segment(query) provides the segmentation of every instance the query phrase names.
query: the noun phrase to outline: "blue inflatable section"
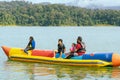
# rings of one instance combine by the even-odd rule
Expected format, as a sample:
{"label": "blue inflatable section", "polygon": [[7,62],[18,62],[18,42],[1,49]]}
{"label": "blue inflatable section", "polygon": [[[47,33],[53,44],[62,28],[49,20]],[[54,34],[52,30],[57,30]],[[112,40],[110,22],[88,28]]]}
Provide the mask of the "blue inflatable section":
{"label": "blue inflatable section", "polygon": [[70,59],[82,60],[82,56],[73,56],[75,57],[71,57]]}
{"label": "blue inflatable section", "polygon": [[[59,58],[60,57],[60,53],[56,53],[56,54],[55,58]],[[64,58],[66,58],[66,55],[63,53],[61,57]]]}
{"label": "blue inflatable section", "polygon": [[87,59],[96,60],[103,60],[108,62],[112,62],[112,54],[114,53],[93,53],[89,54],[84,54],[82,57],[83,60],[89,60]]}

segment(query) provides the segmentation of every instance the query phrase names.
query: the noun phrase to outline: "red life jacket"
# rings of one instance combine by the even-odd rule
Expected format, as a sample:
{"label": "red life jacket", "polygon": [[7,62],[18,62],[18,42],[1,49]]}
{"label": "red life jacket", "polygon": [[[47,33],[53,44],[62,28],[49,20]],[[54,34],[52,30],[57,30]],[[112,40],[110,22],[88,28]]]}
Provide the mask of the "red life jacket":
{"label": "red life jacket", "polygon": [[77,51],[75,52],[77,52],[79,56],[85,54],[86,50],[85,47],[86,47],[84,43],[82,41],[80,44],[79,42],[76,46]]}

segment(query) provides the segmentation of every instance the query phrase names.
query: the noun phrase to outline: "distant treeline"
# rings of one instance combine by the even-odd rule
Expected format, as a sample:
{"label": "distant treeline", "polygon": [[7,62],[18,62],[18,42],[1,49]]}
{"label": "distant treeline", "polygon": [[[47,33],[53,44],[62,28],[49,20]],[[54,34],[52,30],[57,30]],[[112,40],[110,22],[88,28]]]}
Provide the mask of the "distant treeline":
{"label": "distant treeline", "polygon": [[88,9],[77,7],[71,6],[67,6],[63,4],[50,4],[46,3],[42,4],[42,3],[37,4],[33,4],[29,2],[19,1],[13,1],[9,2],[0,2],[0,25],[9,25],[32,26],[86,26],[103,25],[109,25],[120,26],[120,10],[108,10]]}

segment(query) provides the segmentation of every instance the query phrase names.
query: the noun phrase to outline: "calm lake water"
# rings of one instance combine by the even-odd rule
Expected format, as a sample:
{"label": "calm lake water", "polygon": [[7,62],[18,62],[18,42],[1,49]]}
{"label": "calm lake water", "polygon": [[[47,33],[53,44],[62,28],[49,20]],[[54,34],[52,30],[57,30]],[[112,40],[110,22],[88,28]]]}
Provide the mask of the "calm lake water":
{"label": "calm lake water", "polygon": [[[29,36],[33,36],[36,42],[36,49],[48,49],[52,50],[57,48],[57,40],[60,38],[62,38],[67,49],[68,52],[70,47],[71,47],[71,43],[76,42],[76,38],[79,36],[83,36],[83,40],[86,44],[87,48],[87,52],[113,52],[120,53],[120,28],[118,27],[73,27],[0,27],[0,46],[4,45],[12,47],[16,47],[25,48],[28,42]],[[1,48],[0,49],[0,80],[119,80],[120,78],[120,67],[77,67],[69,66],[57,65],[53,65],[37,63],[30,63],[22,62],[8,61],[8,60]]]}

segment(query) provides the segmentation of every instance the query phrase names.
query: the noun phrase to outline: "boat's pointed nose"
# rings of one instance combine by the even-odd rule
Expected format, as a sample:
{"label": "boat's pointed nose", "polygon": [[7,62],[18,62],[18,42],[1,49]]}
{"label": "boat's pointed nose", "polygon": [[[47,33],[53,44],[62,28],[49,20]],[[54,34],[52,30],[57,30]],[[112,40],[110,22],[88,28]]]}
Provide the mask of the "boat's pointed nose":
{"label": "boat's pointed nose", "polygon": [[9,53],[11,48],[4,46],[2,46],[3,51],[4,51],[7,56],[8,57],[9,57]]}
{"label": "boat's pointed nose", "polygon": [[120,55],[116,53],[113,53],[112,58],[112,62],[113,66],[120,66]]}

